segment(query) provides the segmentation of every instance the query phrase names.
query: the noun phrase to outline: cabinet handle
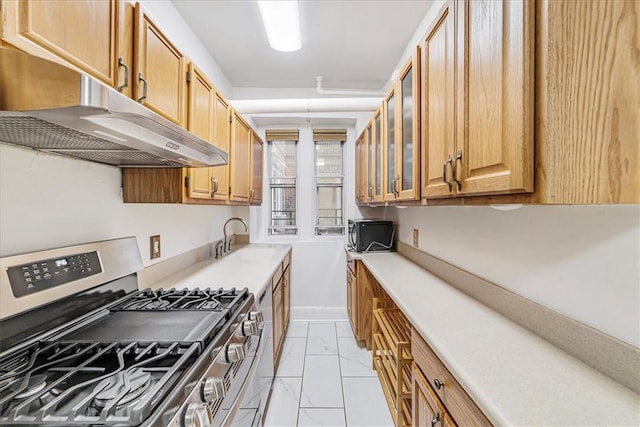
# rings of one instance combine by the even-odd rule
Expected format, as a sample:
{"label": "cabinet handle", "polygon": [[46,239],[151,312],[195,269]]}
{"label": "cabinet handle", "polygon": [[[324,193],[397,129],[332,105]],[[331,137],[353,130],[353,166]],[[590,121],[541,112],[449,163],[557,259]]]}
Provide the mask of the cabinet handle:
{"label": "cabinet handle", "polygon": [[451,164],[453,163],[453,159],[450,153],[448,159],[448,160],[444,162],[443,167],[443,182],[447,184],[449,192],[453,191],[452,190],[452,184],[449,180],[448,182],[446,176],[447,164]]}
{"label": "cabinet handle", "polygon": [[254,190],[255,189],[251,188],[249,190],[249,201],[252,201],[254,197]]}
{"label": "cabinet handle", "polygon": [[400,182],[400,176],[397,176],[396,179],[394,187],[395,193],[396,194],[396,198],[399,198],[400,194],[400,192],[398,190],[398,185]]}
{"label": "cabinet handle", "polygon": [[212,189],[211,194],[212,199],[214,196],[218,191],[218,182],[216,178],[212,176],[211,181],[211,182]]}
{"label": "cabinet handle", "polygon": [[433,380],[434,387],[438,390],[444,387],[444,382],[443,382],[436,378],[436,379]]}
{"label": "cabinet handle", "polygon": [[137,100],[139,103],[143,103],[146,100],[147,96],[147,82],[144,77],[142,73],[139,73],[138,79],[143,83],[143,92],[142,97],[141,97]]}
{"label": "cabinet handle", "polygon": [[457,179],[457,169],[458,161],[462,161],[462,150],[458,150],[457,154],[455,158],[455,162],[453,164],[453,180],[456,182],[457,186],[457,190],[460,191],[462,186],[462,182],[461,181]]}
{"label": "cabinet handle", "polygon": [[397,197],[396,193],[396,183],[398,178],[397,177],[394,177],[393,181],[392,179],[392,191],[394,195],[394,197]]}
{"label": "cabinet handle", "polygon": [[118,66],[124,68],[124,83],[117,88],[118,91],[121,92],[126,88],[129,86],[129,68],[124,62],[123,58],[119,56],[118,62]]}
{"label": "cabinet handle", "polygon": [[435,417],[432,419],[431,424],[433,426],[434,426],[440,422],[440,414],[438,413],[436,413]]}

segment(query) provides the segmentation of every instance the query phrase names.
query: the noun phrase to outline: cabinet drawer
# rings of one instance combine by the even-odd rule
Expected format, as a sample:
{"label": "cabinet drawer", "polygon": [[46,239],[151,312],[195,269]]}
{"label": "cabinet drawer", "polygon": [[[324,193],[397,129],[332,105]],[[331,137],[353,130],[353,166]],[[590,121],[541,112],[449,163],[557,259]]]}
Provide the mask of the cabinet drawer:
{"label": "cabinet drawer", "polygon": [[[412,341],[412,349],[414,361],[427,378],[429,384],[434,390],[443,403],[447,410],[458,425],[492,425],[486,417],[440,360],[429,346],[415,329],[412,329],[411,337]],[[443,384],[438,388],[438,382]]]}

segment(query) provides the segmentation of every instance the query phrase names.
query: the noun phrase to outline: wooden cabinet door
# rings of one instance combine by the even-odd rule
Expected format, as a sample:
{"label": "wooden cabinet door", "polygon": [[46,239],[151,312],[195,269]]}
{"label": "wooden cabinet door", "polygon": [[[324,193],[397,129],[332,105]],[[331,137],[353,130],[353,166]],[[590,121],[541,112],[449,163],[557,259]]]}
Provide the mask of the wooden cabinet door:
{"label": "wooden cabinet door", "polygon": [[423,46],[422,83],[422,156],[421,163],[422,187],[421,192],[423,197],[429,198],[436,197],[447,197],[453,194],[452,176],[453,160],[452,155],[455,143],[455,90],[454,83],[455,57],[455,34],[454,30],[455,20],[455,5],[454,0],[448,0],[441,9],[438,16],[427,31]]}
{"label": "wooden cabinet door", "polygon": [[134,98],[150,109],[178,125],[183,126],[185,119],[185,90],[186,86],[184,77],[186,72],[184,55],[180,52],[154,22],[138,1],[135,7],[134,46],[135,65],[134,70]]}
{"label": "wooden cabinet door", "polygon": [[262,203],[263,195],[263,175],[264,143],[255,132],[251,131],[251,172],[250,203],[253,205],[259,205]]}
{"label": "wooden cabinet door", "polygon": [[397,103],[395,85],[393,85],[383,102],[383,183],[383,199],[386,201],[395,201],[397,198],[397,187],[396,183],[398,179],[396,167],[397,143],[397,122],[396,117]]}
{"label": "wooden cabinet door", "polygon": [[357,290],[356,277],[347,266],[347,306],[348,314],[351,326],[354,333],[357,337]]}
{"label": "wooden cabinet door", "polygon": [[282,279],[273,291],[273,325],[274,365],[274,369],[277,369],[281,347],[281,342],[284,336],[283,329],[283,308]]}
{"label": "wooden cabinet door", "polygon": [[379,108],[374,114],[372,121],[372,128],[373,134],[371,146],[373,150],[373,191],[373,196],[372,201],[377,203],[383,201],[383,164],[384,160],[383,151],[383,125],[382,108]]}
{"label": "wooden cabinet door", "polygon": [[110,0],[106,1],[96,0],[79,1],[75,0],[32,0],[6,1],[2,1],[2,39],[28,53],[54,60],[60,58],[112,87],[118,87],[119,27],[119,18],[124,8],[119,0]]}
{"label": "wooden cabinet door", "polygon": [[365,153],[366,149],[365,144],[365,131],[362,133],[356,142],[355,170],[356,186],[356,202],[359,204],[366,204],[366,190],[364,176],[366,170],[365,165]]}
{"label": "wooden cabinet door", "polygon": [[231,148],[230,157],[230,187],[231,185],[230,200],[236,202],[248,203],[250,194],[250,169],[251,129],[238,113],[233,111],[232,130]]}
{"label": "wooden cabinet door", "polygon": [[457,19],[457,110],[456,151],[454,155],[455,179],[458,195],[529,192],[533,190],[533,161],[534,17],[534,1],[486,0],[463,0],[458,2]]}
{"label": "wooden cabinet door", "polygon": [[284,285],[283,294],[283,312],[284,322],[283,331],[283,335],[286,335],[287,330],[290,318],[291,300],[291,278],[290,269],[291,268],[287,267],[283,276],[283,287]]}
{"label": "wooden cabinet door", "polygon": [[396,159],[398,200],[416,200],[420,198],[419,165],[420,155],[420,74],[420,48],[416,47],[413,55],[400,72],[397,88],[398,108],[397,118],[398,122],[398,142]]}
{"label": "wooden cabinet door", "polygon": [[423,427],[427,426],[438,427],[455,426],[455,424],[431,388],[427,380],[414,362],[411,369],[412,373],[412,427]]}
{"label": "wooden cabinet door", "polygon": [[[229,104],[220,93],[216,91],[214,102],[214,127],[213,144],[230,155],[231,127],[231,110]],[[229,159],[229,164],[211,168],[212,190],[214,194],[213,200],[228,201],[229,197],[229,165],[232,159]]]}
{"label": "wooden cabinet door", "polygon": [[363,146],[363,159],[365,162],[366,171],[363,178],[364,180],[363,186],[364,198],[364,203],[370,203],[373,198],[374,165],[373,134],[373,119],[371,119],[365,130],[366,134]]}
{"label": "wooden cabinet door", "polygon": [[[206,141],[212,142],[213,131],[214,127],[213,125],[215,92],[213,85],[199,69],[191,62],[186,79],[188,88],[187,119],[187,130]],[[189,178],[189,186],[187,189],[187,197],[199,199],[211,199],[212,195],[211,168],[206,167],[204,168],[186,168],[186,173]]]}

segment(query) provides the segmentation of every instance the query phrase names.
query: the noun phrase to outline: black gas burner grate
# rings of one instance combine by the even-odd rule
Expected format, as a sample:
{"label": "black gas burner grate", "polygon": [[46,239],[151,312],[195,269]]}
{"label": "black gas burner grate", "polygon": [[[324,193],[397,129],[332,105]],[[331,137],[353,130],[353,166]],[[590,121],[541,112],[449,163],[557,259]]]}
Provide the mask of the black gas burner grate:
{"label": "black gas burner grate", "polygon": [[0,362],[0,423],[23,424],[33,425],[51,423],[70,425],[138,425],[149,416],[164,395],[171,390],[183,371],[194,362],[199,353],[199,343],[190,344],[150,342],[109,343],[83,342],[71,343],[51,342],[40,342]]}
{"label": "black gas burner grate", "polygon": [[126,300],[111,308],[111,311],[136,311],[140,310],[147,311],[190,310],[213,311],[223,311],[228,309],[233,312],[238,304],[248,296],[248,289],[237,290],[234,288],[228,290],[207,288],[203,289],[173,289],[161,289],[155,290],[147,289],[136,293]]}

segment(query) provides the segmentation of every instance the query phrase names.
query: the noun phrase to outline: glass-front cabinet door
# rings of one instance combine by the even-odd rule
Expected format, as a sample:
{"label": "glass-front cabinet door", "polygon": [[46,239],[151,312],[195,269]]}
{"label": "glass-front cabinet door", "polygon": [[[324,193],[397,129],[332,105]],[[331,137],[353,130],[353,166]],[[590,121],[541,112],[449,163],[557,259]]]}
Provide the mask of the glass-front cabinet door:
{"label": "glass-front cabinet door", "polygon": [[380,107],[374,114],[372,122],[372,132],[373,134],[371,147],[373,148],[373,169],[372,173],[374,178],[373,183],[373,195],[372,202],[382,202],[383,200],[383,151],[382,128],[382,110]]}
{"label": "glass-front cabinet door", "polygon": [[373,151],[372,147],[373,133],[373,120],[371,120],[367,126],[365,130],[365,141],[364,148],[365,146],[366,168],[366,177],[365,196],[364,198],[366,203],[370,203],[373,198]]}
{"label": "glass-front cabinet door", "polygon": [[384,185],[384,200],[391,202],[397,200],[398,190],[397,182],[399,178],[397,174],[396,165],[396,101],[396,85],[393,85],[383,102],[383,121],[384,119],[383,143],[385,156],[384,163],[385,166],[383,175]]}
{"label": "glass-front cabinet door", "polygon": [[420,196],[419,171],[420,131],[420,101],[419,86],[420,66],[419,62],[420,54],[418,46],[413,55],[404,66],[400,72],[396,88],[396,96],[398,100],[398,106],[396,116],[397,125],[396,146],[396,168],[395,194],[397,200],[418,200]]}

